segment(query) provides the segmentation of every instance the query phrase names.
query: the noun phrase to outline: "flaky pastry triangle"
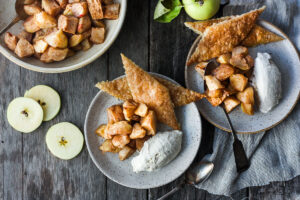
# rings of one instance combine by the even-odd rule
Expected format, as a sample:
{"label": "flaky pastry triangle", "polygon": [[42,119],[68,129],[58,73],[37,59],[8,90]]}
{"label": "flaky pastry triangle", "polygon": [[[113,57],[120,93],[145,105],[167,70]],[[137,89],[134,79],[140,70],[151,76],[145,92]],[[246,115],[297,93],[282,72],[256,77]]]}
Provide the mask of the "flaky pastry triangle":
{"label": "flaky pastry triangle", "polygon": [[176,130],[181,129],[177,121],[175,113],[173,104],[168,89],[145,71],[138,66],[132,61],[126,57],[121,53],[122,60],[124,67],[126,75],[127,82],[131,92],[134,101],[141,103],[145,103],[148,106],[155,111],[158,120]]}
{"label": "flaky pastry triangle", "polygon": [[248,35],[255,24],[256,20],[266,7],[263,7],[238,16],[233,17],[222,22],[216,23],[206,28],[201,39],[198,44],[196,49],[187,63],[188,66],[192,64],[202,62],[218,56],[225,53],[231,52],[233,48],[242,42]]}

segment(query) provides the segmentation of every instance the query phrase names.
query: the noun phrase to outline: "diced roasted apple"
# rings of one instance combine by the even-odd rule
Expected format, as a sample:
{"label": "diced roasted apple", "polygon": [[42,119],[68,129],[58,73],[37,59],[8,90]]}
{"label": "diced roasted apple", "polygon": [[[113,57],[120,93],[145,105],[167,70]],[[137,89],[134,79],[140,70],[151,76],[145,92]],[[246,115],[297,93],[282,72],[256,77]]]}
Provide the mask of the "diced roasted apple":
{"label": "diced roasted apple", "polygon": [[119,159],[122,161],[126,159],[132,155],[135,151],[134,149],[128,146],[126,146],[122,148],[119,152]]}
{"label": "diced roasted apple", "polygon": [[227,113],[231,112],[232,110],[240,104],[240,101],[234,97],[230,96],[232,97],[227,97],[224,101],[224,106]]}
{"label": "diced roasted apple", "polygon": [[43,29],[56,27],[57,25],[57,20],[53,17],[44,11],[34,15],[34,20],[35,18],[36,23],[38,26],[39,27]]}
{"label": "diced roasted apple", "polygon": [[105,28],[106,26],[103,20],[92,20],[93,25],[96,27],[101,28]]}
{"label": "diced roasted apple", "polygon": [[60,61],[64,60],[67,56],[68,52],[68,48],[64,48],[64,49],[49,47],[48,52],[48,54],[52,60],[56,61]]}
{"label": "diced roasted apple", "polygon": [[82,50],[85,51],[86,51],[92,47],[92,43],[87,39],[85,39],[81,42]]}
{"label": "diced roasted apple", "polygon": [[247,79],[244,75],[240,74],[235,74],[230,77],[230,84],[232,88],[240,92],[244,90],[247,85],[248,81],[248,77]]}
{"label": "diced roasted apple", "polygon": [[136,144],[136,148],[140,151],[142,148],[144,144],[144,142],[146,142],[149,138],[150,140],[150,136],[147,136],[147,134],[144,138],[140,138],[135,140]]}
{"label": "diced roasted apple", "polygon": [[91,27],[91,21],[89,16],[87,15],[85,16],[80,18],[79,21],[77,31],[78,33],[82,33],[90,29]]}
{"label": "diced roasted apple", "polygon": [[105,128],[106,130],[106,125],[104,124],[102,125],[101,125],[96,129],[95,133],[101,137],[103,137],[105,139],[112,139],[112,136],[106,133]]}
{"label": "diced roasted apple", "polygon": [[128,135],[115,135],[112,140],[112,142],[114,146],[119,148],[121,149],[130,142],[130,139]]}
{"label": "diced roasted apple", "polygon": [[40,30],[40,28],[37,22],[33,16],[30,16],[25,20],[23,25],[25,30],[30,33],[33,33],[39,30]]}
{"label": "diced roasted apple", "polygon": [[138,105],[137,104],[137,103],[131,100],[127,101],[126,100],[123,104],[123,112],[125,119],[129,121],[132,120],[132,116],[133,116],[136,109]]}
{"label": "diced roasted apple", "polygon": [[220,66],[213,70],[212,75],[216,77],[218,80],[223,81],[227,79],[232,75],[234,74],[234,69],[231,65],[225,64],[221,64]]}
{"label": "diced roasted apple", "polygon": [[92,19],[102,19],[103,17],[103,11],[102,7],[101,0],[87,0],[89,12],[90,12]]}
{"label": "diced roasted apple", "polygon": [[100,44],[104,42],[105,36],[105,28],[95,28],[93,27],[91,32],[91,36],[90,40],[94,43],[96,44]]}
{"label": "diced roasted apple", "polygon": [[34,53],[34,49],[32,45],[25,39],[21,38],[21,40],[20,38],[15,49],[15,53],[21,58],[25,57],[29,57],[33,55]]}
{"label": "diced roasted apple", "polygon": [[229,53],[225,53],[227,54],[224,54],[220,56],[217,58],[217,62],[221,63],[222,64],[229,64],[230,62],[231,54]]}
{"label": "diced roasted apple", "polygon": [[36,3],[32,3],[34,4],[24,5],[24,12],[28,15],[34,15],[42,11],[41,7],[37,4]]}
{"label": "diced roasted apple", "polygon": [[118,105],[114,105],[108,108],[107,109],[107,113],[108,123],[112,124],[113,123],[117,122],[122,121],[125,119],[124,116],[122,108],[122,106]]}
{"label": "diced roasted apple", "polygon": [[24,30],[22,31],[18,34],[18,38],[22,38],[25,39],[31,43],[33,35],[33,34],[28,32]]}
{"label": "diced roasted apple", "polygon": [[219,89],[215,90],[206,90],[206,93],[208,97],[215,98],[221,97],[223,94],[223,89]]}
{"label": "diced roasted apple", "polygon": [[55,0],[42,0],[42,7],[45,11],[46,12],[50,15],[52,16],[56,16],[60,13],[61,9],[61,8],[57,3]]}
{"label": "diced roasted apple", "polygon": [[99,148],[101,151],[106,152],[118,153],[120,150],[120,149],[114,146],[111,139],[106,139],[108,140],[105,140]]}
{"label": "diced roasted apple", "polygon": [[66,35],[64,34],[62,30],[57,30],[59,31],[55,31],[46,36],[44,39],[50,46],[57,48],[67,48],[68,44],[68,39]]}
{"label": "diced roasted apple", "polygon": [[141,122],[141,126],[147,130],[147,134],[150,135],[155,135],[156,133],[156,115],[154,111],[150,110],[149,110],[147,115],[141,119],[140,124]]}
{"label": "diced roasted apple", "polygon": [[72,35],[70,39],[69,40],[69,45],[70,47],[74,47],[78,45],[82,42],[83,38],[82,34],[75,34],[77,35]]}
{"label": "diced roasted apple", "polygon": [[64,31],[65,32],[73,34],[77,33],[76,32],[77,27],[78,23],[78,20],[79,22],[78,18],[71,16],[60,15],[60,17],[58,19],[58,28]]}
{"label": "diced roasted apple", "polygon": [[132,130],[132,126],[126,121],[120,121],[118,122],[117,122],[113,124],[107,124],[106,130],[104,130],[108,133],[106,134],[115,135],[126,135],[131,134]]}
{"label": "diced roasted apple", "polygon": [[211,75],[208,75],[204,77],[206,82],[206,84],[209,90],[211,90],[211,91],[224,88],[224,87],[218,79]]}
{"label": "diced roasted apple", "polygon": [[145,117],[146,116],[148,112],[148,108],[146,104],[142,103],[140,103],[136,109],[134,113],[135,114],[141,117]]}
{"label": "diced roasted apple", "polygon": [[212,97],[208,97],[206,98],[211,104],[211,105],[215,106],[219,106],[229,95],[229,93],[225,90],[224,89],[221,97],[214,98]]}
{"label": "diced roasted apple", "polygon": [[18,41],[18,37],[14,35],[9,32],[6,32],[4,37],[4,41],[6,45],[10,50],[14,51],[17,45]]}
{"label": "diced roasted apple", "polygon": [[130,139],[134,139],[141,138],[145,137],[146,133],[146,130],[143,128],[142,127],[139,123],[135,123],[133,127],[132,133],[130,135]]}
{"label": "diced roasted apple", "polygon": [[40,53],[44,53],[48,47],[48,43],[43,40],[39,40],[33,43],[35,44],[33,45],[35,52]]}
{"label": "diced roasted apple", "polygon": [[253,115],[254,113],[254,106],[251,104],[249,104],[241,103],[241,107],[243,112],[248,115]]}
{"label": "diced roasted apple", "polygon": [[245,58],[247,62],[247,63],[251,69],[254,65],[254,59],[249,55],[248,54]]}
{"label": "diced roasted apple", "polygon": [[67,4],[66,8],[63,14],[66,15],[72,15],[76,17],[82,17],[88,14],[88,10],[87,3],[85,2],[78,2],[80,3],[75,3]]}
{"label": "diced roasted apple", "polygon": [[50,63],[55,61],[50,57],[49,53],[48,55],[49,50],[48,48],[40,57],[40,60],[45,63]]}
{"label": "diced roasted apple", "polygon": [[247,58],[245,58],[240,55],[236,56],[232,56],[232,58],[230,60],[230,64],[242,70],[249,70],[252,66],[249,65],[246,59]]}
{"label": "diced roasted apple", "polygon": [[237,93],[237,95],[236,95],[238,99],[242,102],[246,104],[250,104],[254,105],[254,91],[253,87],[249,87],[247,88],[242,92]]}
{"label": "diced roasted apple", "polygon": [[117,4],[113,4],[105,5],[103,8],[104,12],[103,10],[103,17],[107,19],[114,20],[119,18],[120,4],[116,3]]}
{"label": "diced roasted apple", "polygon": [[59,4],[62,9],[65,9],[68,3],[68,0],[56,0],[58,4]]}
{"label": "diced roasted apple", "polygon": [[246,47],[242,46],[239,46],[235,47],[232,51],[232,57],[239,56],[245,57],[248,53],[248,49]]}

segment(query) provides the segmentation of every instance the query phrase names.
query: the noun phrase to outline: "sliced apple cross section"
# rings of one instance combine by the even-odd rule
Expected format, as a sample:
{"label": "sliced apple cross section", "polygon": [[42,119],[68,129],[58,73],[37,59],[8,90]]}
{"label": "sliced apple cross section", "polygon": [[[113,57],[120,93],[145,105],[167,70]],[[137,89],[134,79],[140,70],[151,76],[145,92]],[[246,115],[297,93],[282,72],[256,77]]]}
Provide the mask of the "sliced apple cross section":
{"label": "sliced apple cross section", "polygon": [[41,105],[43,110],[44,110],[44,114],[43,121],[48,121],[52,119],[57,115],[59,111],[61,106],[61,102],[59,94],[53,89],[51,87],[44,85],[39,85],[35,86],[28,91],[27,90],[24,96],[35,100]]}
{"label": "sliced apple cross section", "polygon": [[74,125],[72,123],[66,122],[62,122],[52,126],[48,131],[46,135],[46,143],[49,150],[53,155],[59,158],[64,160],[68,160],[73,158],[77,156],[80,152],[82,148],[84,143],[84,139],[82,134],[80,130]]}
{"label": "sliced apple cross section", "polygon": [[7,111],[7,118],[10,125],[16,130],[25,133],[29,133],[35,130],[41,125],[43,118],[43,110],[41,106],[35,101],[32,99],[24,97],[18,97],[13,100],[9,105]]}

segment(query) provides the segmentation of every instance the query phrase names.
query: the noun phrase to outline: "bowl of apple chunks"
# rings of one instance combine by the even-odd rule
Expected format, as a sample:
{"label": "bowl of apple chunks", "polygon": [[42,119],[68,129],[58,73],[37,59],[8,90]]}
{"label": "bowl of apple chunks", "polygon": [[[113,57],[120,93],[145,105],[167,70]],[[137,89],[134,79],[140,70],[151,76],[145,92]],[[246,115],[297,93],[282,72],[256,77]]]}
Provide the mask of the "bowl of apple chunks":
{"label": "bowl of apple chunks", "polygon": [[136,150],[140,151],[142,149],[144,142],[148,140],[152,136],[156,134],[156,115],[154,111],[148,108],[148,106],[142,103],[137,103],[131,100],[130,101],[126,101],[121,105],[114,105],[108,108],[107,107],[107,111],[108,123],[100,125],[96,130],[95,133],[99,136],[105,139],[99,148],[103,152],[119,153],[119,160],[124,160],[130,157]]}
{"label": "bowl of apple chunks", "polygon": [[105,20],[114,20],[119,18],[120,4],[118,3],[114,3],[113,0],[96,1],[90,0],[24,0],[24,11],[28,16],[23,25],[24,30],[22,30],[17,36],[7,31],[4,37],[4,43],[6,44],[7,48],[14,52],[19,58],[22,58],[34,56],[44,63],[50,63],[56,61],[61,61],[72,56],[77,52],[82,50],[86,51],[91,48],[95,44],[100,44],[104,43],[106,35],[106,29]]}
{"label": "bowl of apple chunks", "polygon": [[217,68],[213,70],[211,75],[204,76],[204,71],[206,66],[209,62],[202,62],[195,66],[196,71],[204,78],[207,86],[207,90],[205,91],[207,96],[207,100],[214,106],[218,106],[224,102],[225,109],[228,113],[241,104],[241,108],[244,113],[250,115],[254,115],[254,106],[255,102],[254,97],[254,91],[253,87],[249,84],[249,80],[252,74],[254,65],[254,59],[249,55],[247,47],[239,46],[233,49],[232,53],[223,54],[217,58],[217,62],[220,64]]}

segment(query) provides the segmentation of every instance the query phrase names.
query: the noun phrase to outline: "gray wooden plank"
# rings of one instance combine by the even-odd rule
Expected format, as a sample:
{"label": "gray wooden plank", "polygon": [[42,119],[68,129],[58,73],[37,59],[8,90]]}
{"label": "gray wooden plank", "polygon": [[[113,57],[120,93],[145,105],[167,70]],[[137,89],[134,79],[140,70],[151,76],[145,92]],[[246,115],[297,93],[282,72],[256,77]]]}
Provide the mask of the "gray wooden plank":
{"label": "gray wooden plank", "polygon": [[1,84],[0,97],[1,95],[0,104],[1,107],[0,114],[1,119],[0,124],[1,141],[0,154],[0,169],[3,172],[0,172],[2,181],[0,188],[2,189],[0,195],[4,199],[22,199],[22,173],[23,169],[22,162],[22,148],[23,144],[22,139],[22,134],[17,132],[12,129],[8,123],[6,116],[6,110],[9,103],[12,98],[20,95],[20,87],[17,83],[20,81],[17,77],[21,76],[20,69],[13,64],[7,60],[1,54],[0,59],[1,70],[0,77],[0,86]]}
{"label": "gray wooden plank", "polygon": [[[151,1],[150,8],[151,8],[150,17],[150,60],[149,64],[150,68],[150,71],[158,73],[165,75],[174,79],[181,84],[184,85],[184,72],[185,60],[189,49],[193,42],[196,37],[196,35],[190,31],[184,26],[184,22],[191,19],[185,14],[183,9],[181,14],[173,21],[170,23],[159,23],[153,20],[154,9],[156,5],[157,1]],[[201,190],[196,193],[196,189],[190,186],[186,186],[169,199],[193,199],[197,196],[201,196]],[[178,184],[181,180],[180,179],[173,182],[162,187],[149,190],[149,199],[155,199],[161,196],[170,190]]]}
{"label": "gray wooden plank", "polygon": [[[62,74],[43,74],[21,69],[21,75],[17,75],[13,78],[10,84],[20,85],[20,95],[33,86],[39,84],[46,84],[56,89],[61,96],[62,104],[61,110],[57,117],[50,121],[43,123],[41,127],[32,133],[23,136],[23,156],[24,172],[23,177],[24,199],[106,199],[106,179],[96,167],[88,155],[86,147],[83,150],[76,158],[68,161],[61,160],[53,156],[48,150],[45,143],[45,135],[49,127],[59,122],[68,121],[74,123],[83,131],[83,125],[87,109],[92,99],[99,90],[93,86],[98,81],[107,79],[107,71],[106,67],[107,59],[107,53],[92,64],[82,69]],[[19,80],[15,82],[13,80]],[[11,149],[15,149],[13,146]],[[10,130],[9,126],[7,129]]]}
{"label": "gray wooden plank", "polygon": [[[148,66],[148,6],[149,2],[147,1],[132,0],[128,2],[127,15],[122,29],[117,39],[109,50],[108,53],[109,57],[108,66],[108,79],[111,80],[119,76],[124,75],[124,71],[123,66],[121,60],[120,53],[124,53],[124,55],[133,60],[137,64],[146,70],[147,70]],[[131,189],[120,185],[108,179],[107,182],[107,199],[136,199],[138,200],[147,199],[147,190],[141,190]]]}

